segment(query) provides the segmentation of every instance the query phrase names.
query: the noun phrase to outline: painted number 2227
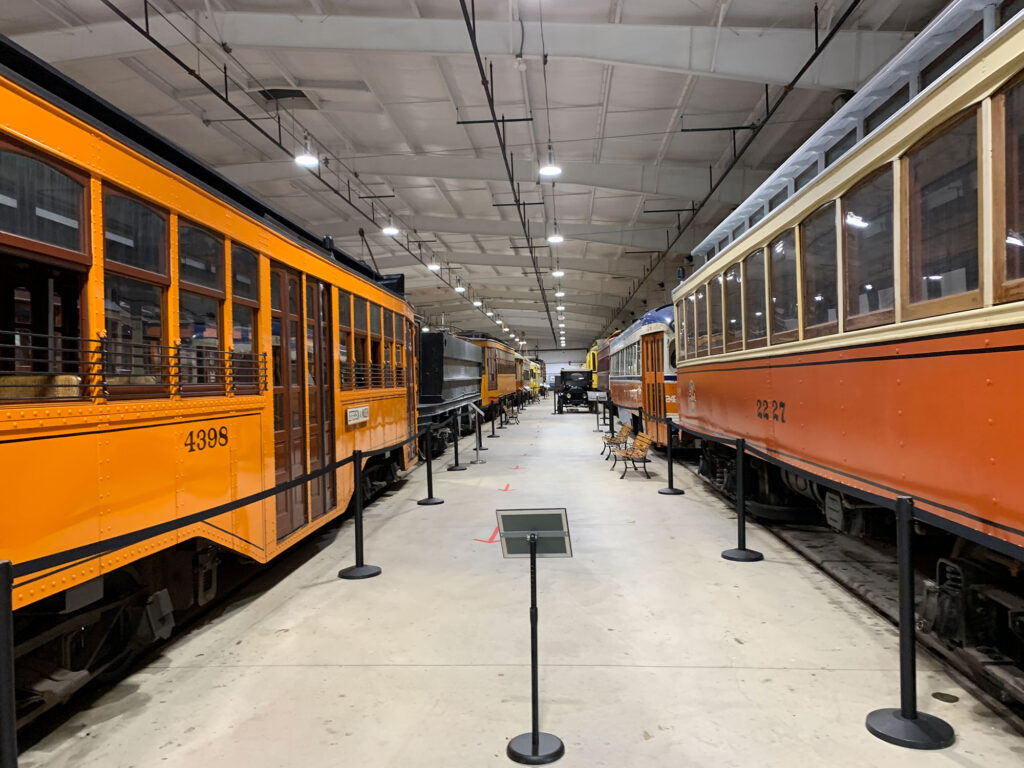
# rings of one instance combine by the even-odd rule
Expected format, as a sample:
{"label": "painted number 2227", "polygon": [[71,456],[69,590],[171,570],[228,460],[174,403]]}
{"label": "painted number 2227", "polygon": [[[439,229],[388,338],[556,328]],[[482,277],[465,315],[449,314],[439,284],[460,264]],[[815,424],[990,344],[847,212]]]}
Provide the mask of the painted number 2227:
{"label": "painted number 2227", "polygon": [[784,423],[786,422],[785,415],[786,405],[784,401],[756,399],[756,404],[757,418]]}
{"label": "painted number 2227", "polygon": [[213,427],[191,431],[190,430],[184,443],[189,452],[201,451],[228,444],[228,432],[226,427],[223,426],[219,428]]}

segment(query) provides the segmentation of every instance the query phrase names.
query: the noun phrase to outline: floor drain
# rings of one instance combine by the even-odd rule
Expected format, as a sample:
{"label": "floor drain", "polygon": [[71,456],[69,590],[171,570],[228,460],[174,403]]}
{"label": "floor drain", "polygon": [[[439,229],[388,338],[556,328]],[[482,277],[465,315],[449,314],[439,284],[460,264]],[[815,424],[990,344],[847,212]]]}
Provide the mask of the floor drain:
{"label": "floor drain", "polygon": [[954,703],[959,701],[959,697],[955,695],[943,692],[934,692],[931,694],[933,698],[943,702],[950,703]]}

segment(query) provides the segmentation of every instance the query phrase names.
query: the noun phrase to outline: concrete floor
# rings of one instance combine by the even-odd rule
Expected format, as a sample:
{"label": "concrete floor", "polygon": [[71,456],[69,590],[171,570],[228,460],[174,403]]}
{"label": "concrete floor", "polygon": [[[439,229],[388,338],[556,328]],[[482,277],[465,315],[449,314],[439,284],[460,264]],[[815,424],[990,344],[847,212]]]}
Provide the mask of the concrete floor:
{"label": "concrete floor", "polygon": [[[735,542],[732,510],[684,471],[676,474],[685,496],[661,496],[666,464],[656,456],[650,480],[631,471],[622,481],[598,455],[600,446],[590,414],[551,415],[550,398],[525,410],[521,422],[484,441],[486,463],[460,473],[436,472],[435,492],[447,503],[427,508],[413,503],[426,494],[423,468],[366,510],[366,560],[384,567],[381,577],[365,581],[338,581],[337,569],[353,561],[352,523],[319,536],[308,560],[283,578],[275,577],[169,647],[154,663],[126,680],[21,757],[23,768],[193,766],[225,768],[374,766],[467,768],[513,765],[504,754],[508,739],[530,728],[528,561],[502,559],[499,543],[490,543],[497,508],[566,506],[576,557],[539,563],[541,727],[563,738],[567,750],[560,766],[945,766],[993,768],[1024,765],[1024,741],[919,651],[918,687],[922,709],[947,719],[958,732],[955,746],[940,752],[913,752],[883,743],[866,732],[863,718],[873,708],[898,706],[897,637],[894,629],[771,537],[753,526],[747,544],[765,553],[765,562],[743,565],[722,560],[718,553]],[[470,437],[463,440],[462,461],[472,458]],[[954,694],[955,704],[934,699],[932,693]],[[435,465],[439,470],[451,461],[450,450]]]}

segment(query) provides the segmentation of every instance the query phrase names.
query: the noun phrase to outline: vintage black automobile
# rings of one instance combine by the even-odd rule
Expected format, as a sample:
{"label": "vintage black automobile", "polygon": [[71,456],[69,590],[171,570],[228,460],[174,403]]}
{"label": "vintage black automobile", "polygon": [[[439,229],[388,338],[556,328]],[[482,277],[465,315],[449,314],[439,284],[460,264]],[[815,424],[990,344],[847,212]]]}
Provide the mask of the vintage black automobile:
{"label": "vintage black automobile", "polygon": [[579,408],[585,408],[591,411],[596,411],[597,403],[590,401],[588,393],[593,391],[592,381],[593,377],[591,370],[581,369],[561,369],[560,374],[560,388],[557,398],[557,412],[562,414],[564,407]]}

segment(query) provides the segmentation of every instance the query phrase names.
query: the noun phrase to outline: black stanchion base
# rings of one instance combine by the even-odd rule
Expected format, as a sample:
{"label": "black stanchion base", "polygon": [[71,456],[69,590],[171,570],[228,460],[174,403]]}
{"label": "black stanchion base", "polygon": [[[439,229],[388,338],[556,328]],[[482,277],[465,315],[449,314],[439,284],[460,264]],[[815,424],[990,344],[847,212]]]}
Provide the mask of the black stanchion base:
{"label": "black stanchion base", "polygon": [[440,498],[434,497],[428,497],[415,502],[419,505],[436,505],[443,504],[444,500]]}
{"label": "black stanchion base", "polygon": [[684,490],[676,488],[670,488],[666,487],[659,490],[658,493],[662,495],[684,495]]}
{"label": "black stanchion base", "polygon": [[481,451],[485,451],[489,449],[488,448],[483,446],[480,446],[477,450]]}
{"label": "black stanchion base", "polygon": [[338,578],[353,580],[371,578],[380,575],[382,571],[380,567],[373,565],[367,565],[365,564],[361,566],[355,565],[342,569],[338,574]]}
{"label": "black stanchion base", "polygon": [[494,434],[492,434],[487,436],[489,438],[500,438],[501,436]]}
{"label": "black stanchion base", "polygon": [[462,465],[457,464],[455,465],[449,465],[446,469],[446,471],[466,471],[468,468]]}
{"label": "black stanchion base", "polygon": [[470,461],[470,464],[482,464],[486,463],[486,460],[480,459],[475,459]]}
{"label": "black stanchion base", "polygon": [[722,558],[732,561],[745,562],[754,562],[763,560],[763,554],[757,551],[744,548],[744,549],[735,548],[735,549],[726,550],[721,553]]}
{"label": "black stanchion base", "polygon": [[519,763],[530,765],[539,765],[551,763],[562,757],[565,752],[564,744],[557,736],[544,732],[539,732],[538,748],[536,753],[533,749],[533,735],[531,731],[515,737],[509,742],[507,749],[507,756],[512,760]]}
{"label": "black stanchion base", "polygon": [[882,740],[895,745],[912,749],[925,750],[943,749],[953,744],[955,740],[955,734],[953,728],[943,720],[935,716],[919,712],[914,719],[906,719],[898,708],[875,710],[867,715],[865,725],[871,734]]}

